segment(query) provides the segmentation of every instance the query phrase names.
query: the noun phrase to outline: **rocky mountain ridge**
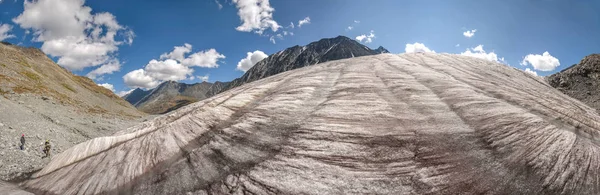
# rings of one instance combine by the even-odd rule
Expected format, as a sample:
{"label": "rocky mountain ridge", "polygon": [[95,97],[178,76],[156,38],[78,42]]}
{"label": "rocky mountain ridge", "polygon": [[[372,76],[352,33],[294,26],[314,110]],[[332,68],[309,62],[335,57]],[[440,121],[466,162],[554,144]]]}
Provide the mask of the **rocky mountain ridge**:
{"label": "rocky mountain ridge", "polygon": [[[135,98],[125,97],[125,99],[134,99],[129,102],[142,111],[153,114],[160,114],[172,111],[188,104],[205,99],[222,92],[249,82],[257,80],[283,72],[328,61],[386,53],[390,52],[381,46],[373,50],[347,37],[341,36],[333,38],[328,38],[313,42],[305,46],[295,46],[273,54],[259,62],[250,69],[241,77],[229,82],[202,83],[190,85],[171,81],[165,82],[156,88],[150,91],[142,98],[137,101]],[[193,87],[189,86],[196,86],[196,91],[191,94],[186,94],[186,90]],[[133,96],[138,97],[142,90],[138,90]]]}
{"label": "rocky mountain ridge", "polygon": [[[167,81],[162,83],[154,89],[146,91],[139,89],[134,90],[132,93],[128,94],[126,98],[137,108],[141,111],[151,114],[161,114],[166,113],[192,103],[208,98],[215,94],[215,92],[220,90],[228,83],[218,82],[213,83],[205,82],[191,84],[181,83],[173,81]],[[139,100],[135,101],[140,96]]]}
{"label": "rocky mountain ridge", "polygon": [[144,90],[140,88],[137,88],[123,96],[121,97],[132,105],[134,105],[142,99],[152,91],[150,90]]}
{"label": "rocky mountain ridge", "polygon": [[287,71],[324,62],[335,60],[387,53],[390,51],[380,46],[378,49],[373,50],[361,44],[354,40],[344,36],[339,36],[334,38],[327,38],[316,41],[304,46],[295,46],[273,54],[259,62],[247,71],[242,77],[235,79],[228,84],[221,92],[234,88],[243,84],[261,79]]}
{"label": "rocky mountain ridge", "polygon": [[548,83],[562,92],[570,96],[583,102],[599,111],[600,111],[600,54],[593,54],[585,57],[577,64],[571,66],[559,72],[545,78]]}

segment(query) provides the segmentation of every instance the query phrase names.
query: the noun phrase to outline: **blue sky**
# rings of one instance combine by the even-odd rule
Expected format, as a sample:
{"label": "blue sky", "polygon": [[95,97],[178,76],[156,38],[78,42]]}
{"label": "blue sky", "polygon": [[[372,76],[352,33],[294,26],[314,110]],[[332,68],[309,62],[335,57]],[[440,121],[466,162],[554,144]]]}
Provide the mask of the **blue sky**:
{"label": "blue sky", "polygon": [[[364,35],[362,43],[372,48],[383,46],[393,53],[403,53],[409,51],[430,51],[470,55],[508,64],[523,70],[527,68],[541,76],[549,75],[578,62],[585,56],[600,51],[600,1],[520,0],[494,1],[457,0],[453,1],[441,0],[412,1],[394,0],[322,0],[185,0],[169,1],[165,0],[127,1],[112,0],[94,1],[70,0],[42,0],[26,2],[19,0],[3,0],[0,7],[0,39],[16,44],[41,48],[56,61],[79,75],[87,75],[94,78],[97,83],[111,85],[117,93],[139,86],[151,87],[166,79],[178,80],[188,83],[199,82],[207,76],[209,82],[228,81],[240,76],[245,72],[236,69],[239,62],[248,56],[248,52],[255,52],[243,63],[250,65],[268,55],[295,45],[303,45],[320,39],[342,35],[354,38]],[[160,56],[173,51],[178,45],[185,51],[185,42],[192,46],[182,55]],[[248,10],[257,10],[272,17],[261,17]],[[242,17],[263,19],[255,23],[244,21]],[[311,21],[299,27],[299,21],[309,17]],[[130,74],[126,83],[124,76],[137,69],[136,74]],[[99,29],[100,35],[94,38],[94,29]],[[114,37],[108,36],[109,32],[116,33]],[[246,29],[238,28],[245,25],[250,26]],[[273,26],[280,26],[275,32]],[[255,33],[262,29],[262,34]],[[281,33],[282,39],[276,37]]]}

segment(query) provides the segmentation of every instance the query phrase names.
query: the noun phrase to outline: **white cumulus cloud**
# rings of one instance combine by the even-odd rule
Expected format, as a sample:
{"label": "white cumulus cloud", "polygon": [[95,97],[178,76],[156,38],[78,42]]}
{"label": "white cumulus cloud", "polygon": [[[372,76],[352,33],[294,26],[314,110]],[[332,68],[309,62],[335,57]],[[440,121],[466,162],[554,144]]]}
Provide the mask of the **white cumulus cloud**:
{"label": "white cumulus cloud", "polygon": [[306,24],[310,24],[311,22],[311,21],[310,17],[306,17],[303,19],[298,21],[298,25],[296,26],[300,27]]}
{"label": "white cumulus cloud", "polygon": [[360,42],[363,42],[363,39],[365,43],[370,43],[373,41],[371,40],[375,38],[375,35],[373,29],[372,31],[371,29],[370,34],[366,35],[365,34],[357,36],[358,37],[354,38]]}
{"label": "white cumulus cloud", "polygon": [[238,62],[236,70],[239,70],[245,72],[255,65],[257,63],[265,58],[269,57],[264,52],[257,50],[256,51],[247,53],[247,57],[243,59]]}
{"label": "white cumulus cloud", "polygon": [[196,76],[196,78],[204,82],[208,82],[209,78],[209,75],[207,74],[203,76]]}
{"label": "white cumulus cloud", "polygon": [[194,66],[206,68],[216,68],[219,66],[218,62],[221,58],[222,59],[226,58],[226,56],[217,52],[215,49],[208,49],[210,50],[201,51],[190,55],[182,61],[181,62],[183,65],[188,66]]}
{"label": "white cumulus cloud", "polygon": [[238,10],[238,15],[242,23],[240,26],[236,27],[236,30],[244,32],[254,32],[260,34],[262,34],[265,30],[270,28],[275,33],[281,26],[273,19],[272,15],[275,9],[270,6],[269,0],[233,0]]}
{"label": "white cumulus cloud", "polygon": [[159,85],[160,81],[155,80],[154,78],[146,74],[146,71],[143,69],[139,69],[132,71],[123,76],[124,82],[126,85],[132,88],[144,88],[148,89],[153,88]]}
{"label": "white cumulus cloud", "polygon": [[482,59],[495,62],[500,62],[504,63],[504,58],[499,58],[495,52],[487,52],[483,49],[483,45],[479,45],[474,48],[467,48],[465,52],[462,52],[461,55],[473,57]]}
{"label": "white cumulus cloud", "polygon": [[406,44],[405,49],[405,53],[416,53],[423,52],[435,53],[435,51],[430,49],[427,47],[422,43],[414,42],[416,43],[410,44]]}
{"label": "white cumulus cloud", "polygon": [[468,38],[470,38],[474,36],[476,31],[478,30],[474,29],[472,30],[470,30],[463,32],[463,35]]}
{"label": "white cumulus cloud", "polygon": [[169,53],[165,53],[161,54],[160,59],[174,59],[179,61],[183,61],[185,58],[185,54],[189,53],[192,49],[192,45],[187,43],[185,43],[184,46],[175,46],[173,51]]}
{"label": "white cumulus cloud", "polygon": [[[84,0],[42,0],[32,1],[26,0],[24,3],[24,10],[20,15],[13,19],[13,22],[17,24],[22,28],[26,30],[31,30],[34,37],[33,41],[42,42],[41,50],[50,55],[58,58],[57,64],[71,70],[83,70],[83,68],[101,66],[99,70],[94,70],[92,75],[109,74],[120,69],[120,67],[114,67],[120,64],[116,58],[118,46],[125,44],[132,44],[135,34],[126,27],[120,25],[117,21],[115,16],[110,13],[106,12],[97,13],[93,14],[91,8],[84,5]],[[110,67],[101,67],[111,63]]]}
{"label": "white cumulus cloud", "polygon": [[104,83],[102,84],[98,84],[98,85],[110,90],[114,92],[115,90],[113,85],[108,83]]}
{"label": "white cumulus cloud", "polygon": [[160,54],[160,60],[153,59],[142,69],[135,70],[128,73],[123,77],[125,84],[131,88],[153,88],[165,81],[173,81],[190,80],[208,78],[208,77],[193,76],[194,71],[193,67],[211,68],[215,68],[219,66],[218,61],[226,57],[222,54],[218,53],[215,49],[209,49],[191,54],[186,57],[186,55],[192,52],[192,45],[187,43],[182,46],[175,46],[172,52]]}
{"label": "white cumulus cloud", "polygon": [[527,69],[526,67],[525,72],[531,74],[535,76],[539,76],[536,74],[538,73],[528,68]]}
{"label": "white cumulus cloud", "polygon": [[5,24],[0,23],[0,41],[2,41],[6,39],[12,38],[16,37],[13,35],[8,33],[12,30],[13,27],[11,26],[13,25]]}
{"label": "white cumulus cloud", "polygon": [[94,79],[98,78],[98,76],[106,74],[111,74],[114,72],[119,71],[119,70],[121,66],[120,62],[118,60],[114,60],[105,64],[94,70],[89,72],[86,76],[92,79]]}
{"label": "white cumulus cloud", "polygon": [[187,43],[182,46],[175,46],[173,51],[169,53],[165,53],[161,54],[160,58],[161,60],[168,59],[172,59],[177,61],[181,63],[186,66],[195,66],[209,68],[214,68],[218,67],[218,61],[225,58],[225,56],[219,53],[215,49],[211,49],[191,54],[187,57],[184,56],[192,51],[192,45]]}
{"label": "white cumulus cloud", "polygon": [[167,81],[178,81],[186,79],[190,75],[192,74],[194,70],[177,62],[176,60],[170,59],[166,59],[168,60],[160,61],[156,60],[152,60],[147,64],[145,68],[146,74],[156,80]]}
{"label": "white cumulus cloud", "polygon": [[523,65],[528,65],[528,64],[532,65],[535,70],[544,71],[551,71],[555,69],[556,67],[560,66],[560,63],[558,59],[553,56],[547,51],[545,51],[542,55],[536,54],[528,54],[523,60],[520,64]]}

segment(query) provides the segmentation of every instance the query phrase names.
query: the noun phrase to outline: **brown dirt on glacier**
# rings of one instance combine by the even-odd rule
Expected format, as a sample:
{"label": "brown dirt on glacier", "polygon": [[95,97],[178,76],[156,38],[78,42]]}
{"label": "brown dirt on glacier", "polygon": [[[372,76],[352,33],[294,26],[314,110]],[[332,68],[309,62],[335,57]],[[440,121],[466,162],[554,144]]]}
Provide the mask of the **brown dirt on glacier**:
{"label": "brown dirt on glacier", "polygon": [[40,194],[324,194],[598,194],[600,190],[600,150],[598,146],[600,118],[594,109],[554,89],[539,78],[507,66],[469,57],[447,54],[416,53],[397,55],[385,54],[334,61],[286,72],[249,83],[119,132],[110,137],[96,138],[77,145],[54,157],[46,167],[20,186],[25,189]]}

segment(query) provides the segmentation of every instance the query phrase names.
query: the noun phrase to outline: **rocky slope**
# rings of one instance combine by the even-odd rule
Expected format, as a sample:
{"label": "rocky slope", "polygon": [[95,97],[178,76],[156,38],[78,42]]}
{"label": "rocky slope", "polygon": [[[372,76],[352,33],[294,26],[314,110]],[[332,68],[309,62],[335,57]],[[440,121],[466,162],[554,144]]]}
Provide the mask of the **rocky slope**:
{"label": "rocky slope", "polygon": [[600,156],[600,116],[591,108],[551,87],[540,78],[501,64],[464,56],[448,54],[415,53],[398,55],[386,54],[334,61],[282,73],[244,85],[125,130],[110,137],[97,138],[78,145],[54,157],[49,165],[21,184],[22,188],[38,194],[337,194],[599,194]]}
{"label": "rocky slope", "polygon": [[547,77],[546,78],[549,84],[564,93],[583,102],[599,111],[600,111],[600,54],[592,54],[581,60],[579,64],[574,65],[560,72]]}
{"label": "rocky slope", "polygon": [[75,75],[56,64],[42,52],[36,48],[25,48],[3,43],[0,46],[0,95],[7,97],[17,94],[29,94],[43,96],[51,99],[62,105],[71,106],[79,111],[95,113],[135,117],[143,115],[129,104],[109,90],[98,85],[89,78]]}
{"label": "rocky slope", "polygon": [[[18,47],[3,42],[0,46],[0,179],[7,180],[17,179],[26,175],[30,172],[41,169],[49,159],[42,159],[41,146],[46,138],[52,142],[54,154],[83,141],[96,137],[110,135],[118,129],[137,123],[144,114],[138,111],[132,106],[109,90],[99,86],[87,78],[74,75],[56,64],[38,49]],[[26,150],[19,150],[19,139],[21,134],[25,134],[26,140]]]}
{"label": "rocky slope", "polygon": [[324,62],[335,60],[385,53],[389,53],[389,51],[381,46],[377,49],[373,50],[345,36],[339,36],[334,38],[328,38],[313,42],[305,46],[295,46],[273,54],[259,62],[251,68],[241,77],[233,80],[224,88],[220,91],[222,92],[249,82],[255,81],[264,78],[287,71]]}
{"label": "rocky slope", "polygon": [[[214,83],[205,82],[192,84],[180,83],[173,81],[164,82],[154,89],[148,92],[147,94],[133,105],[141,111],[152,114],[163,114],[200,100],[206,99],[216,89],[221,88],[222,83]],[[214,86],[216,84],[219,86]]]}

